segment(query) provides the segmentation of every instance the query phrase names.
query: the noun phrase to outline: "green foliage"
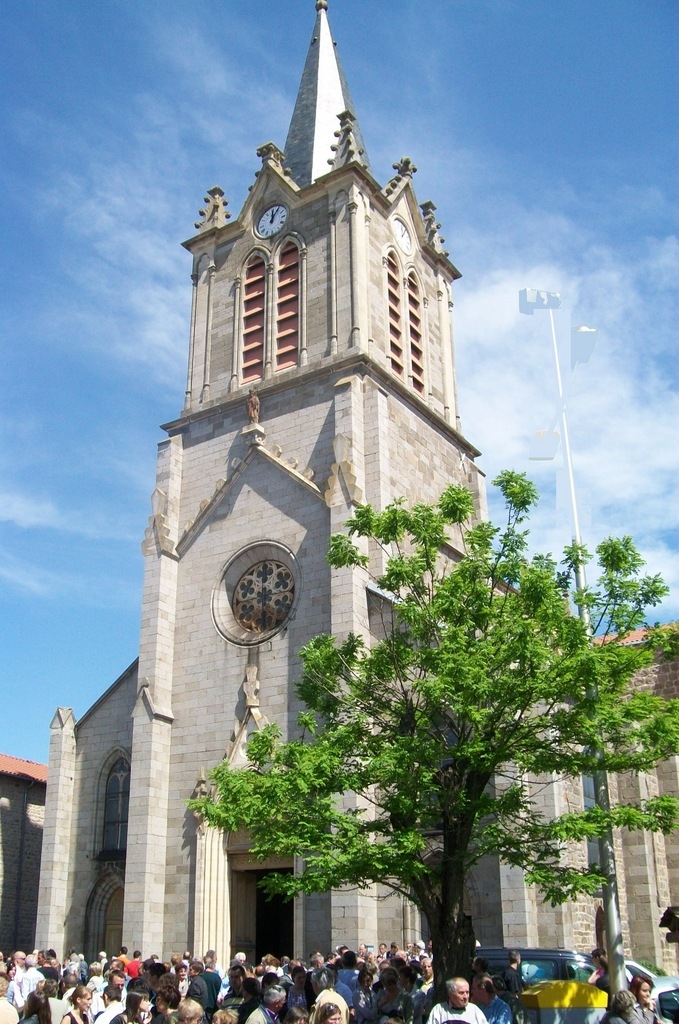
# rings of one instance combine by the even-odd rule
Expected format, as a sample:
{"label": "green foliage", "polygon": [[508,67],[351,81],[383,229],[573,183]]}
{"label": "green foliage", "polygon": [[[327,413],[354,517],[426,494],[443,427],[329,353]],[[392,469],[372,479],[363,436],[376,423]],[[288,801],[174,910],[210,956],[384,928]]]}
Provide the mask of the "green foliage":
{"label": "green foliage", "polygon": [[651,974],[662,977],[667,976],[667,972],[662,968],[656,965],[653,961],[642,958],[637,962],[643,967],[644,967],[651,972]]}
{"label": "green foliage", "polygon": [[[658,603],[666,591],[660,578],[641,576],[642,562],[630,539],[608,539],[597,547],[600,576],[596,586],[572,596],[587,609],[601,639],[593,643],[585,622],[570,610],[568,598],[573,572],[590,559],[584,547],[569,547],[560,566],[549,555],[530,555],[524,524],[538,495],[523,474],[503,472],[495,482],[505,497],[507,517],[504,529],[474,519],[473,499],[465,487],[449,486],[435,506],[394,502],[382,511],[359,505],[347,524],[348,534],[332,537],[328,559],[335,569],[354,567],[366,576],[381,548],[385,569],[375,582],[391,599],[393,625],[382,639],[315,637],[300,652],[302,671],[296,691],[304,706],[297,737],[285,743],[273,725],[253,735],[248,747],[249,767],[234,769],[223,763],[212,772],[217,795],[192,802],[212,826],[227,830],[250,829],[254,856],[297,856],[306,865],[299,875],[271,874],[267,888],[290,895],[348,885],[363,888],[379,881],[414,900],[427,916],[435,942],[445,952],[443,971],[460,970],[464,927],[463,889],[466,873],[486,854],[523,869],[554,903],[599,890],[603,880],[595,870],[575,868],[563,854],[568,843],[598,836],[610,827],[670,831],[678,825],[678,802],[666,796],[638,804],[545,817],[533,794],[556,776],[577,779],[596,770],[642,772],[679,749],[679,704],[629,686],[635,671],[651,662],[657,644],[676,650],[663,631],[651,631],[649,645],[625,646],[616,641],[643,622],[644,607]],[[463,536],[464,556],[457,562],[443,556],[453,536]]]}

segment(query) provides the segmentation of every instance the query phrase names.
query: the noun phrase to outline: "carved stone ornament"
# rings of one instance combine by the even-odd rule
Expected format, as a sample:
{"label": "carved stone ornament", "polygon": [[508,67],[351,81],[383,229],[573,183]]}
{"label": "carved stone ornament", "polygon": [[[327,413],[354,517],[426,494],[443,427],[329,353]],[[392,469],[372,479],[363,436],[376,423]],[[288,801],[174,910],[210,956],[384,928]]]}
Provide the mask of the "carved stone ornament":
{"label": "carved stone ornament", "polygon": [[343,481],[351,501],[357,504],[363,501],[363,492],[358,482],[354,464],[352,440],[346,434],[337,434],[333,440],[333,448],[335,457],[324,496],[326,503],[329,507],[337,500],[342,499],[341,481]]}
{"label": "carved stone ornament", "polygon": [[411,179],[416,172],[417,168],[408,156],[403,156],[400,161],[393,164],[393,168],[397,173],[389,182],[383,191],[384,195],[388,197],[396,190],[403,180],[407,178]]}
{"label": "carved stone ornament", "polygon": [[[208,787],[205,771],[201,767],[192,795],[192,799],[201,799],[207,796],[214,793],[213,787]],[[196,830],[202,836],[205,832],[207,827],[205,819],[200,811],[196,810],[192,812],[196,822]]]}
{"label": "carved stone ornament", "polygon": [[283,151],[272,142],[268,142],[257,149],[257,156],[261,158],[263,166],[269,166],[283,174],[283,165],[284,155]]}
{"label": "carved stone ornament", "polygon": [[247,744],[250,730],[261,730],[268,722],[267,718],[261,713],[259,705],[259,688],[258,669],[256,664],[248,664],[245,668],[245,678],[242,689],[245,700],[245,710],[241,719],[236,716],[232,737],[226,748],[225,755],[230,764],[247,765]]}
{"label": "carved stone ornament", "polygon": [[333,170],[347,165],[351,163],[357,163],[363,166],[367,166],[366,161],[362,159],[364,152],[359,146],[354,133],[355,115],[348,109],[339,114],[340,128],[334,134],[338,142],[330,147],[336,155],[328,160]]}
{"label": "carved stone ornament", "polygon": [[259,683],[257,670],[257,666],[253,664],[248,664],[245,669],[246,677],[243,687],[246,703],[246,707],[250,709],[259,707]]}
{"label": "carved stone ornament", "polygon": [[168,507],[167,495],[160,488],[156,488],[151,496],[152,513],[149,519],[142,543],[142,551],[144,555],[153,553],[155,548],[164,554],[171,554],[174,550],[174,545],[170,538],[170,531],[167,517]]}
{"label": "carved stone ornament", "polygon": [[201,220],[195,222],[195,227],[200,230],[206,230],[212,228],[219,228],[224,226],[231,215],[227,210],[228,202],[224,197],[225,194],[219,186],[215,186],[208,190],[207,194],[204,198],[205,207],[200,209],[199,213]]}
{"label": "carved stone ornament", "polygon": [[419,205],[422,213],[425,230],[429,244],[438,252],[444,252],[443,247],[445,239],[438,234],[441,225],[437,222],[435,214],[436,207],[432,201],[429,200]]}

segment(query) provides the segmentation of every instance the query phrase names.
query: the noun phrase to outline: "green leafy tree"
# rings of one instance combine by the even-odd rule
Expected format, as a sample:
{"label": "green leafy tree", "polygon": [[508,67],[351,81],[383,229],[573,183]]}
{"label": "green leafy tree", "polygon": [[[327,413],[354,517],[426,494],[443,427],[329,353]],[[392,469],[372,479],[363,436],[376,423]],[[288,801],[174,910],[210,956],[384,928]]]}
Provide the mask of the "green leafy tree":
{"label": "green leafy tree", "polygon": [[[231,768],[225,761],[214,770],[215,794],[192,803],[210,825],[226,830],[250,829],[254,855],[303,857],[304,871],[295,875],[271,874],[267,889],[291,895],[381,883],[411,899],[424,912],[433,938],[436,981],[467,971],[474,940],[463,911],[464,879],[479,859],[489,854],[518,867],[555,903],[598,890],[603,882],[596,869],[576,869],[564,855],[567,841],[598,837],[606,827],[671,831],[678,821],[678,802],[668,796],[603,812],[598,808],[547,819],[531,798],[531,781],[590,774],[598,767],[611,772],[644,771],[679,750],[679,702],[662,700],[630,685],[633,674],[650,660],[661,633],[652,631],[646,648],[622,646],[614,641],[643,623],[644,609],[657,603],[667,591],[660,578],[641,575],[643,563],[629,538],[605,540],[598,548],[599,583],[574,599],[587,606],[598,640],[594,643],[582,619],[570,611],[568,596],[575,562],[589,560],[584,548],[569,548],[560,567],[549,556],[528,554],[528,532],[522,528],[538,494],[524,475],[505,472],[495,482],[504,495],[508,517],[503,528],[475,522],[472,496],[463,487],[449,486],[436,505],[405,506],[398,500],[380,512],[367,505],[356,507],[345,534],[331,538],[329,564],[368,572],[368,551],[383,548],[385,571],[375,582],[389,596],[383,639],[315,637],[300,652],[302,670],[297,692],[304,705],[297,738],[284,743],[274,724],[253,735],[248,746],[249,767]],[[465,557],[457,561],[446,556],[452,530],[464,538]]]}

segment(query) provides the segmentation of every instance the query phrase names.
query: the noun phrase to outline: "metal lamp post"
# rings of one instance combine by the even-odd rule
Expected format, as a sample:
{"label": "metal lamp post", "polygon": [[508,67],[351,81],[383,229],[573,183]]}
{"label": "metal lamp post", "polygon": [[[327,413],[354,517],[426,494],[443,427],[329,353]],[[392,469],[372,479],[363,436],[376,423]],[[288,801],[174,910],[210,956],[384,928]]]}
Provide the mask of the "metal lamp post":
{"label": "metal lamp post", "polygon": [[[567,473],[572,525],[573,543],[581,547],[582,541],[576,498],[575,485],[566,411],[566,400],[564,392],[553,310],[561,307],[561,295],[525,288],[519,294],[521,312],[532,315],[536,309],[547,309],[549,313],[558,398],[558,410],[551,430],[543,436],[541,450],[528,456],[533,459],[553,459],[558,449],[559,439],[553,429],[559,419],[564,459]],[[610,827],[599,839],[600,868],[604,877],[603,898],[611,992],[616,992],[627,988],[615,858],[612,833]],[[574,329],[571,336],[571,369],[574,370],[578,362],[587,362],[593,353],[598,333],[594,328],[582,326]],[[606,771],[598,768],[593,774],[596,805],[607,813],[611,809]],[[586,586],[585,566],[578,562],[575,569],[576,590],[584,592]],[[587,629],[591,633],[590,615],[587,606],[581,603],[577,610]],[[589,695],[596,701],[598,694],[594,687]],[[597,752],[599,761],[603,751],[599,748]]]}

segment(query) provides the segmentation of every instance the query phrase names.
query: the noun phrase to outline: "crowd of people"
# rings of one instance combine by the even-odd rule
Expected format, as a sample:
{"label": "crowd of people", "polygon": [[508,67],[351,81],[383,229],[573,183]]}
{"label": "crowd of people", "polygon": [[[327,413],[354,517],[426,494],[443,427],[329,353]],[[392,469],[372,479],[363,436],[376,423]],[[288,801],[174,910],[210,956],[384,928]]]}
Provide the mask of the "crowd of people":
{"label": "crowd of people", "polygon": [[[6,960],[0,952],[0,1024],[95,1024],[452,1024],[528,1024],[528,1016],[520,998],[523,987],[519,953],[511,950],[505,970],[491,976],[487,961],[477,956],[472,963],[468,977],[455,977],[446,982],[446,998],[440,1003],[435,1000],[432,955],[423,942],[414,942],[405,949],[381,943],[376,951],[362,944],[354,951],[342,945],[329,956],[318,951],[311,954],[309,962],[266,955],[257,966],[248,963],[245,953],[238,953],[225,970],[212,949],[202,957],[176,953],[165,963],[157,955],[144,959],[138,949],[130,957],[125,946],[111,959],[102,950],[98,959],[88,965],[82,955],[70,950],[62,963],[51,948],[26,955],[19,950]],[[604,1024],[657,1024],[646,979],[638,978],[629,991],[614,996]],[[601,987],[602,971],[590,980]]]}

